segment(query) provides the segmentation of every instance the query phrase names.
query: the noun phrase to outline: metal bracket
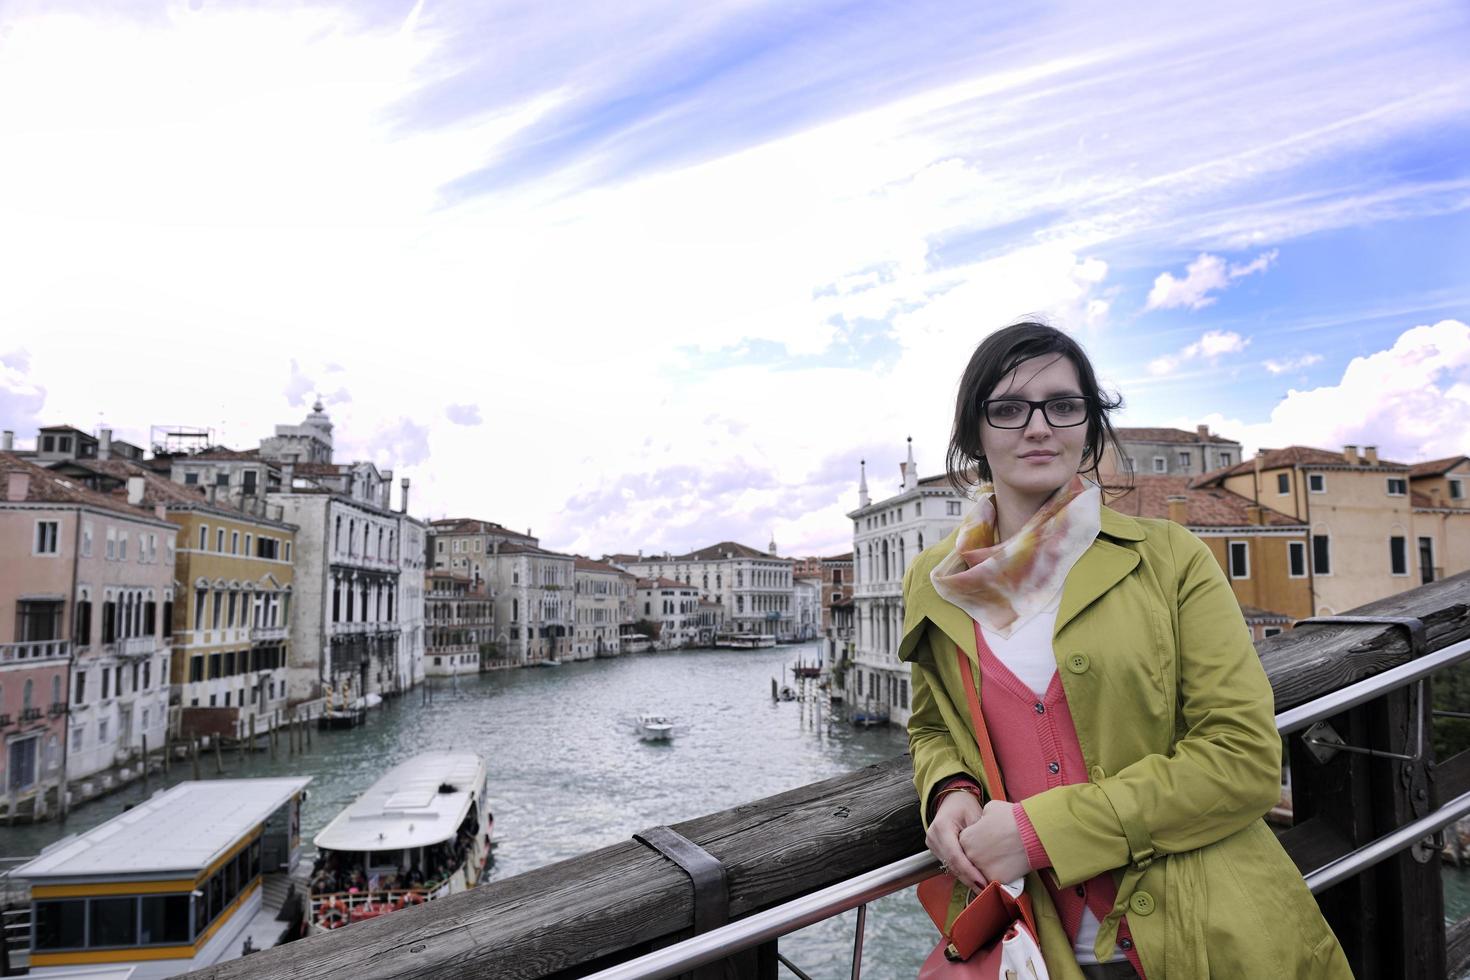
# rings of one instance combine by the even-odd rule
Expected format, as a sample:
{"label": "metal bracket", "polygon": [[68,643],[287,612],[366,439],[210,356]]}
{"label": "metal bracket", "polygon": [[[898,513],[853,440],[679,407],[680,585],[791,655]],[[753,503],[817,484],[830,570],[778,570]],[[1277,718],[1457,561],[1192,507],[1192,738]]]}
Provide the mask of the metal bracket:
{"label": "metal bracket", "polygon": [[1314,617],[1297,620],[1293,628],[1315,624],[1382,625],[1397,626],[1405,629],[1411,647],[1410,658],[1417,658],[1424,653],[1427,644],[1425,627],[1421,619],[1414,617],[1389,617],[1342,615]]}
{"label": "metal bracket", "polygon": [[1416,747],[1411,755],[1348,745],[1327,721],[1319,721],[1305,730],[1301,737],[1317,760],[1325,764],[1339,752],[1345,752],[1417,763],[1423,758],[1426,750],[1424,734],[1426,694],[1425,683],[1422,679],[1417,683],[1416,704],[1417,710],[1416,733]]}
{"label": "metal bracket", "polygon": [[658,826],[633,835],[634,839],[658,852],[678,865],[689,877],[693,886],[693,926],[695,935],[727,924],[729,916],[728,889],[726,871],[719,860],[699,846],[666,826]]}

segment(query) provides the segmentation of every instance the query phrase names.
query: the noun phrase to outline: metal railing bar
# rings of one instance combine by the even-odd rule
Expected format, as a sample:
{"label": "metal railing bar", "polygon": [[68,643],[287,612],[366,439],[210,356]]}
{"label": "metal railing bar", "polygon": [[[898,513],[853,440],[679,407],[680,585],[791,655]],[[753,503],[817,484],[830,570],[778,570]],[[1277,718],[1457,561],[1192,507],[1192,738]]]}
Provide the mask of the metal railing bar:
{"label": "metal railing bar", "polygon": [[729,955],[733,952],[774,939],[923,881],[939,872],[939,861],[925,851],[742,919],[592,975],[585,980],[662,980]]}
{"label": "metal railing bar", "polygon": [[778,962],[789,970],[801,980],[812,980],[812,978],[795,965],[786,957],[778,951],[776,955]]}
{"label": "metal railing bar", "polygon": [[1305,878],[1310,890],[1315,894],[1357,874],[1388,857],[1408,848],[1418,841],[1435,833],[1470,813],[1470,791],[1443,805],[1433,813],[1400,828],[1308,874]]}
{"label": "metal railing bar", "polygon": [[867,904],[858,906],[857,911],[854,945],[851,972],[851,980],[860,980],[867,908]]}
{"label": "metal railing bar", "polygon": [[1390,690],[1405,686],[1444,668],[1470,658],[1470,640],[1463,640],[1409,662],[1374,675],[1276,715],[1277,728],[1283,734],[1335,715],[1371,700]]}

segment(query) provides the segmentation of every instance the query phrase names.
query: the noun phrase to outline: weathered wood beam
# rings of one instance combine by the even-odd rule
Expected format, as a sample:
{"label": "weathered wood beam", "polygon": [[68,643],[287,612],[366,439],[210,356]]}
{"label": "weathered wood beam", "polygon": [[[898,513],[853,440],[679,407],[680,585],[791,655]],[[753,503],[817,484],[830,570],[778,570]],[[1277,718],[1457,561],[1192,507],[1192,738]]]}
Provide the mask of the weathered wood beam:
{"label": "weathered wood beam", "polygon": [[[528,978],[549,976],[689,930],[692,925],[691,885],[683,871],[654,851],[630,840],[454,896],[188,974],[192,977],[312,978],[349,976],[356,980],[453,976],[465,978]],[[838,777],[672,826],[721,860],[728,870],[731,918],[750,914],[918,852],[924,847],[909,759],[906,755]]]}

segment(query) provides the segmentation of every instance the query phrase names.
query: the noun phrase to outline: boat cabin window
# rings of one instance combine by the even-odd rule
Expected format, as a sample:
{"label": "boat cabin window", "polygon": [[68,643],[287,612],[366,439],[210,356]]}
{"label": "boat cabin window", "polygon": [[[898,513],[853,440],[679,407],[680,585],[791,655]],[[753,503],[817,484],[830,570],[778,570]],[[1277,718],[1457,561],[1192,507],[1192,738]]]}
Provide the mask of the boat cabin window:
{"label": "boat cabin window", "polygon": [[89,919],[89,947],[133,946],[137,944],[137,897],[118,898],[95,898],[90,900]]}
{"label": "boat cabin window", "polygon": [[86,943],[85,927],[87,903],[85,899],[57,901],[39,901],[34,904],[36,946],[37,950],[49,950],[83,948]]}
{"label": "boat cabin window", "polygon": [[141,898],[141,910],[139,943],[143,945],[162,944],[185,944],[191,941],[189,914],[189,895],[145,896]]}

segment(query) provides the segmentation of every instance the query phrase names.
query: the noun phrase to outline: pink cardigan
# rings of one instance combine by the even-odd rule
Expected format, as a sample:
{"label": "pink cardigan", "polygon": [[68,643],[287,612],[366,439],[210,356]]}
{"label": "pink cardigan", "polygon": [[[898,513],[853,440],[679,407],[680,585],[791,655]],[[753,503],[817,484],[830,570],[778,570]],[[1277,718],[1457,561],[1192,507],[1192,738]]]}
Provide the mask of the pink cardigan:
{"label": "pink cardigan", "polygon": [[[1088,782],[1088,774],[1059,674],[1054,673],[1046,693],[1041,700],[993,654],[976,623],[975,630],[981,670],[982,697],[981,708],[1010,801],[1032,870],[1051,867],[1047,853],[1019,802],[1055,786]],[[1100,922],[1109,914],[1117,897],[1116,885],[1110,872],[1102,873],[1082,885],[1064,889],[1057,887],[1054,875],[1041,875],[1058,911],[1070,943],[1075,944],[1085,905]],[[1118,928],[1118,945],[1141,978],[1145,975],[1125,917]]]}

